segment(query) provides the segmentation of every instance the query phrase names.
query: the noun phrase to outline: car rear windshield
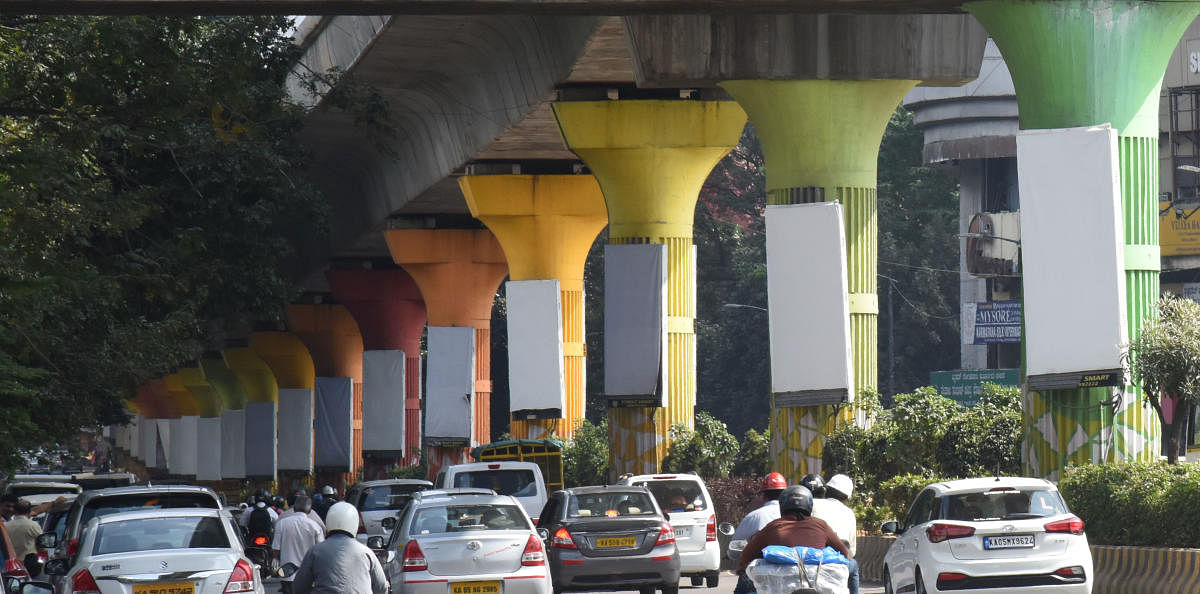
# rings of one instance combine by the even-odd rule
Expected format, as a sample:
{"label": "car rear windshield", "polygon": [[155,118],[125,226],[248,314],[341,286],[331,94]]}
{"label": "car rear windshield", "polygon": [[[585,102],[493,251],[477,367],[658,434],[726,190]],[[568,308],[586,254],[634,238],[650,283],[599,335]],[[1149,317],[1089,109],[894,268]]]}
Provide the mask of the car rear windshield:
{"label": "car rear windshield", "polygon": [[363,489],[356,506],[360,511],[399,510],[412,498],[413,493],[426,489],[425,485],[383,485]]}
{"label": "car rear windshield", "polygon": [[463,472],[454,475],[453,487],[466,488],[481,488],[490,489],[501,495],[508,495],[518,497],[528,497],[537,495],[537,486],[533,471],[529,469],[500,469],[496,470],[483,470]]}
{"label": "car rear windshield", "polygon": [[92,552],[96,555],[142,551],[155,551],[171,549],[210,548],[229,548],[230,544],[225,530],[219,518],[211,517],[156,517],[152,518],[134,519],[104,524],[99,527]]}
{"label": "car rear windshield", "polygon": [[965,521],[1008,520],[1014,519],[1046,517],[1069,513],[1058,491],[1043,489],[1014,489],[998,488],[987,491],[945,495],[945,519]]}
{"label": "car rear windshield", "polygon": [[616,517],[655,516],[657,512],[649,496],[643,492],[613,492],[578,494],[570,495],[567,512],[568,516],[573,518],[594,517]]}
{"label": "car rear windshield", "polygon": [[531,526],[518,506],[505,505],[477,504],[475,505],[452,505],[422,508],[416,511],[411,526],[410,534],[414,536],[419,535],[492,530],[530,530]]}
{"label": "car rear windshield", "polygon": [[9,493],[20,498],[34,495],[53,494],[75,494],[80,491],[74,486],[67,486],[13,486],[9,488]]}
{"label": "car rear windshield", "polygon": [[88,501],[82,512],[82,516],[78,526],[84,526],[93,518],[117,513],[150,509],[174,509],[183,508],[194,509],[198,508],[219,509],[219,504],[213,496],[203,493],[180,493],[158,494],[148,493],[146,494],[134,494],[99,497]]}
{"label": "car rear windshield", "polygon": [[647,487],[663,511],[672,512],[702,511],[708,509],[709,504],[698,482],[690,480],[655,480],[653,481],[640,481],[633,484]]}

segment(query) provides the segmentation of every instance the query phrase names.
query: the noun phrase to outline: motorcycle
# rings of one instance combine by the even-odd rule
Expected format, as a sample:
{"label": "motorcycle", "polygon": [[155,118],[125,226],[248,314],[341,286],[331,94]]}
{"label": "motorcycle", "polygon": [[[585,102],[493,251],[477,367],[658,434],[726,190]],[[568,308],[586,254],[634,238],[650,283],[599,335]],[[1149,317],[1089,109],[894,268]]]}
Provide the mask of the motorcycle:
{"label": "motorcycle", "polygon": [[260,578],[265,580],[272,572],[271,566],[273,561],[270,547],[271,537],[268,533],[257,533],[249,536],[245,550],[246,557],[259,568]]}
{"label": "motorcycle", "polygon": [[[848,568],[845,564],[833,563],[825,564],[825,554],[814,553],[804,556],[796,555],[797,550],[786,547],[779,547],[792,552],[795,562],[789,563],[770,562],[766,559],[756,559],[747,566],[745,573],[754,585],[757,594],[848,594]],[[739,560],[748,541],[739,539],[730,541],[726,550],[727,559]],[[718,531],[725,536],[731,536],[734,531],[732,525],[725,523],[718,527]]]}

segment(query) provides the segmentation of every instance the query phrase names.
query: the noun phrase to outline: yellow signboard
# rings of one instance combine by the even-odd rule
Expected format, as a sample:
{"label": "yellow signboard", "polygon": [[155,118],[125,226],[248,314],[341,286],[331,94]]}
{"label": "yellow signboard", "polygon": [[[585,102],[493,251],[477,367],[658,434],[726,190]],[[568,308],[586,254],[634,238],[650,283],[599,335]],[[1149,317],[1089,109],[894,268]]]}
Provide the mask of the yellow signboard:
{"label": "yellow signboard", "polygon": [[1200,212],[1190,209],[1184,209],[1180,212],[1171,207],[1170,203],[1160,201],[1160,247],[1162,256],[1200,255]]}

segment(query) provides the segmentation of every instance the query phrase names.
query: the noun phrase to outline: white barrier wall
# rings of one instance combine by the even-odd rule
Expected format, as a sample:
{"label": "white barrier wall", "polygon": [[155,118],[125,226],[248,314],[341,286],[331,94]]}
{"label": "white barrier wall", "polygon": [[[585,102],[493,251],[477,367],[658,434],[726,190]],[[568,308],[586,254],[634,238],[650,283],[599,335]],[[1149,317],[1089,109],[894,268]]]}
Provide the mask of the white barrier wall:
{"label": "white barrier wall", "polygon": [[847,269],[844,225],[841,205],[834,201],[813,204],[769,205],[766,210],[766,225],[772,390],[776,407],[807,406],[852,401],[853,395]]}
{"label": "white barrier wall", "polygon": [[171,419],[171,426],[172,445],[169,463],[169,474],[192,476],[197,474],[198,438],[198,416],[184,416],[177,419]]}
{"label": "white barrier wall", "polygon": [[436,446],[471,445],[474,423],[475,351],[475,329],[471,327],[443,327],[431,326],[427,328],[428,338],[425,438],[427,444]]}
{"label": "white barrier wall", "polygon": [[1067,389],[1082,386],[1121,385],[1123,345],[1128,341],[1126,324],[1124,258],[1117,134],[1109,125],[1094,127],[1023,131],[1016,136],[1021,202],[1023,301],[1025,313],[1026,372],[1030,389]]}
{"label": "white barrier wall", "polygon": [[245,478],[245,415],[244,410],[223,410],[221,414],[221,432],[222,446],[220,452],[222,478]]}
{"label": "white barrier wall", "polygon": [[245,472],[247,477],[262,478],[273,480],[276,478],[277,450],[276,402],[247,402],[245,409]]}
{"label": "white barrier wall", "polygon": [[613,404],[625,403],[644,407],[666,407],[668,399],[665,362],[667,358],[667,246],[660,244],[609,245],[605,245],[605,263],[604,372],[606,397]]}
{"label": "white barrier wall", "polygon": [[136,414],[132,416],[129,426],[128,449],[133,458],[139,460],[144,460],[144,455],[142,429],[145,421],[143,415]]}
{"label": "white barrier wall", "polygon": [[562,310],[560,283],[556,279],[506,282],[510,403],[509,410],[513,420],[562,417],[566,405],[563,351]]}
{"label": "white barrier wall", "polygon": [[363,353],[363,418],[362,437],[364,454],[403,456],[405,438],[405,353],[400,350],[370,350]]}
{"label": "white barrier wall", "polygon": [[351,469],[353,452],[352,436],[353,380],[348,377],[317,377],[316,381],[315,400],[315,464],[317,468],[347,472]]}
{"label": "white barrier wall", "polygon": [[156,450],[155,467],[169,471],[169,464],[172,447],[171,432],[171,419],[156,419],[155,422],[158,434]]}
{"label": "white barrier wall", "polygon": [[286,470],[312,472],[314,467],[314,389],[279,389],[278,429],[279,438],[278,447],[278,466],[281,471]]}
{"label": "white barrier wall", "polygon": [[221,467],[223,444],[221,439],[222,421],[221,417],[200,417],[197,423],[197,453],[196,480],[201,481],[213,481],[222,479]]}

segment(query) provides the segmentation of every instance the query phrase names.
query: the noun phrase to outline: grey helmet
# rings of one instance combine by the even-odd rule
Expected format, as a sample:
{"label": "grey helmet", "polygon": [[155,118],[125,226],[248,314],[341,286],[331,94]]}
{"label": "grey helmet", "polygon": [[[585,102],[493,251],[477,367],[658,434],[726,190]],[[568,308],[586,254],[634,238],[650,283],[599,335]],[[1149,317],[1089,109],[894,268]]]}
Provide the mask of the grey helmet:
{"label": "grey helmet", "polygon": [[826,486],[820,475],[810,473],[806,475],[797,483],[809,489],[813,496],[817,498],[822,498],[826,496]]}
{"label": "grey helmet", "polygon": [[813,508],[813,499],[812,492],[807,488],[798,484],[787,487],[778,498],[781,514],[797,513],[803,516],[810,516]]}

